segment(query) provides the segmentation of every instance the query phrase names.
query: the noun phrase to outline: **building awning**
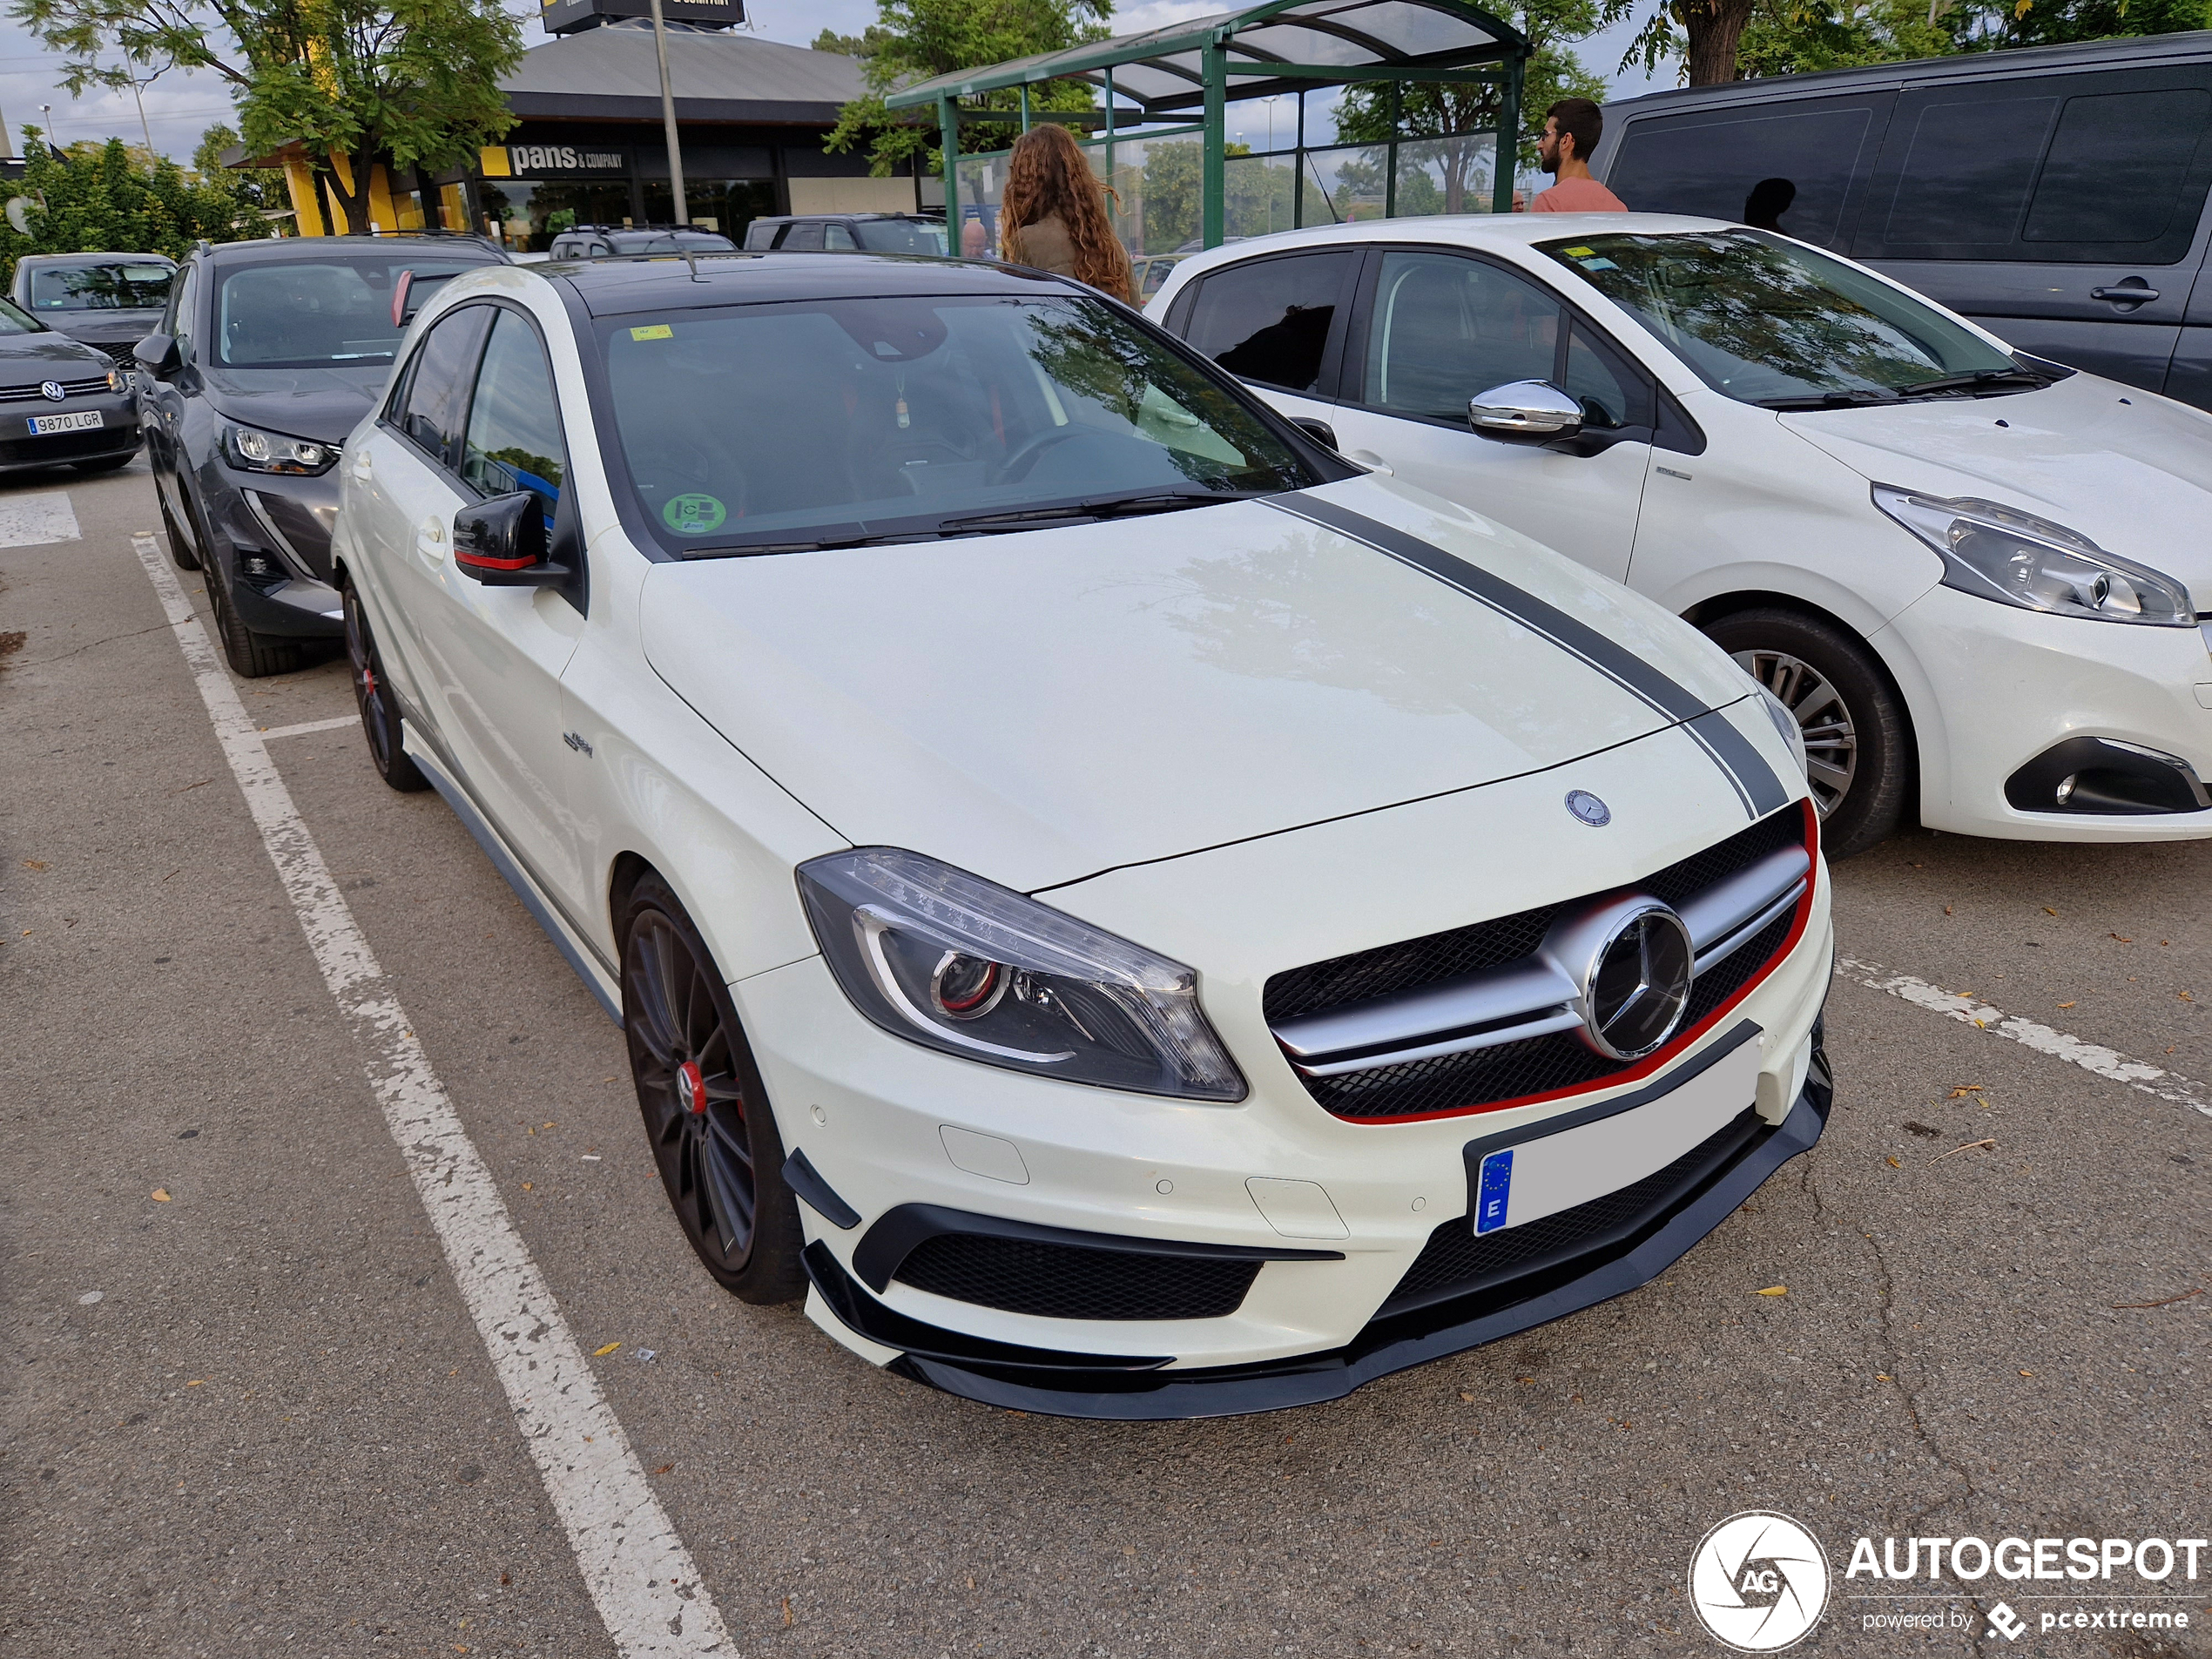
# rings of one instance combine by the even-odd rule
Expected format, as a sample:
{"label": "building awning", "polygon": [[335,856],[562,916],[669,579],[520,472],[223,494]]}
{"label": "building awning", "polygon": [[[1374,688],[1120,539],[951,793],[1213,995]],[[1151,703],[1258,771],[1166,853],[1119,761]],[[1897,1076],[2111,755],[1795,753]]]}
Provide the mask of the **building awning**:
{"label": "building awning", "polygon": [[1104,86],[1151,114],[1201,107],[1206,96],[1204,57],[1217,48],[1225,58],[1225,97],[1231,100],[1303,91],[1322,84],[1364,80],[1383,72],[1431,68],[1445,71],[1517,62],[1528,54],[1527,40],[1506,21],[1465,0],[1269,0],[1265,3],[1069,49],[952,73],[903,88],[885,100],[894,109],[927,107],[944,97],[956,98],[1054,80],[1077,79]]}
{"label": "building awning", "polygon": [[[860,96],[866,88],[859,63],[852,57],[759,39],[750,35],[669,25],[670,78],[678,120],[826,125],[834,124],[843,105]],[[661,115],[658,71],[651,24],[624,20],[549,41],[527,51],[518,67],[498,83],[514,115],[529,119],[659,120]]]}

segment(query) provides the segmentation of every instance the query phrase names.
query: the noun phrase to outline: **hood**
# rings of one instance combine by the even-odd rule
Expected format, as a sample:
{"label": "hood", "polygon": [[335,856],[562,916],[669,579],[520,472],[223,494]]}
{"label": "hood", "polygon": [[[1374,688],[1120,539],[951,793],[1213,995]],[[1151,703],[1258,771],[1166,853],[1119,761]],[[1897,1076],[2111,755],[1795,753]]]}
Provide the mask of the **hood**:
{"label": "hood", "polygon": [[[1674,724],[1673,718],[1522,623],[1359,539],[1252,501],[1116,523],[890,547],[655,564],[641,591],[641,635],[651,664],[722,735],[851,842],[909,847],[1024,891],[1544,769]],[[1283,499],[1358,513],[1492,572],[1656,664],[1705,707],[1739,701],[1746,685],[1727,658],[1666,612],[1487,520],[1394,482],[1369,477]]]}
{"label": "hood", "polygon": [[148,308],[112,309],[46,314],[42,319],[49,327],[81,340],[96,341],[105,344],[134,344],[158,328],[165,314],[164,307]]}
{"label": "hood", "polygon": [[63,334],[48,332],[0,336],[0,381],[10,384],[72,373],[80,376],[95,363],[103,374],[111,366],[111,361],[94,347]]}
{"label": "hood", "polygon": [[2107,550],[2167,572],[2185,583],[2199,611],[2212,612],[2212,548],[2202,529],[2212,516],[2212,415],[2083,372],[2041,389],[2013,395],[1782,415],[1782,423],[1871,481],[1945,497],[1977,496],[2023,509],[2081,533]]}
{"label": "hood", "polygon": [[241,369],[203,368],[201,372],[210,405],[226,417],[281,434],[341,446],[374,403],[392,373],[389,363],[359,368]]}

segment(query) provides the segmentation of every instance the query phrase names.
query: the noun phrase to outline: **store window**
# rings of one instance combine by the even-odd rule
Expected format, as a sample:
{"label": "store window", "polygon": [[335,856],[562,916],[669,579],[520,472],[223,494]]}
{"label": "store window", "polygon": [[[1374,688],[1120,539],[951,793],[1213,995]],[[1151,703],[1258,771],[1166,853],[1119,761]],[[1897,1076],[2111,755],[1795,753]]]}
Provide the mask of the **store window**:
{"label": "store window", "polygon": [[547,252],[555,236],[582,226],[602,225],[620,226],[631,222],[633,212],[627,180],[594,181],[487,179],[482,185],[482,199],[491,231],[511,252]]}
{"label": "store window", "polygon": [[[777,212],[773,182],[767,179],[697,179],[686,178],[685,196],[689,222],[696,228],[718,233],[742,246],[745,226],[755,218]],[[646,223],[665,226],[672,222],[672,192],[666,180],[645,180],[642,187]]]}

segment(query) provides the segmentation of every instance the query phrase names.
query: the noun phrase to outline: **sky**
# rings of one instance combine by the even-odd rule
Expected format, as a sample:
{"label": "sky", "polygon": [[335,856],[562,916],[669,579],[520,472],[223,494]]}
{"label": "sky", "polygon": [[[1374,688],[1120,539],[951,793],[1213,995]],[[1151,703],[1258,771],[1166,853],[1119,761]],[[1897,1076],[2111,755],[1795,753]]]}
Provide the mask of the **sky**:
{"label": "sky", "polygon": [[[155,149],[187,162],[206,128],[219,121],[236,125],[226,82],[212,72],[164,74],[143,91],[144,121],[130,91],[91,91],[74,100],[58,84],[61,62],[12,17],[0,20],[0,115],[11,146],[19,152],[24,125],[38,125],[61,143],[118,137],[142,144],[149,132]],[[749,28],[760,37],[807,46],[824,28],[857,34],[877,16],[874,0],[748,0]],[[1235,0],[1124,0],[1111,20],[1116,32],[1130,32],[1227,9]],[[1585,64],[1611,81],[1617,98],[1674,83],[1668,71],[1656,81],[1613,72],[1635,29],[1633,23],[1595,37],[1579,49]],[[524,39],[533,46],[547,39],[529,6]]]}

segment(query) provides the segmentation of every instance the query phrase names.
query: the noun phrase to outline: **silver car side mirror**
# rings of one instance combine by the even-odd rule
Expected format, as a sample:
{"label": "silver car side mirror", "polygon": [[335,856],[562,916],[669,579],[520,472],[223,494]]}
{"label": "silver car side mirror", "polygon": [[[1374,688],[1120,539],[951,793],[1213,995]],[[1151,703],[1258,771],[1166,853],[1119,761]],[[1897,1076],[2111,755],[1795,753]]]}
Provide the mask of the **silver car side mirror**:
{"label": "silver car side mirror", "polygon": [[1468,419],[1474,432],[1500,442],[1539,444],[1580,435],[1584,415],[1579,401],[1548,381],[1527,380],[1495,387],[1469,401]]}

